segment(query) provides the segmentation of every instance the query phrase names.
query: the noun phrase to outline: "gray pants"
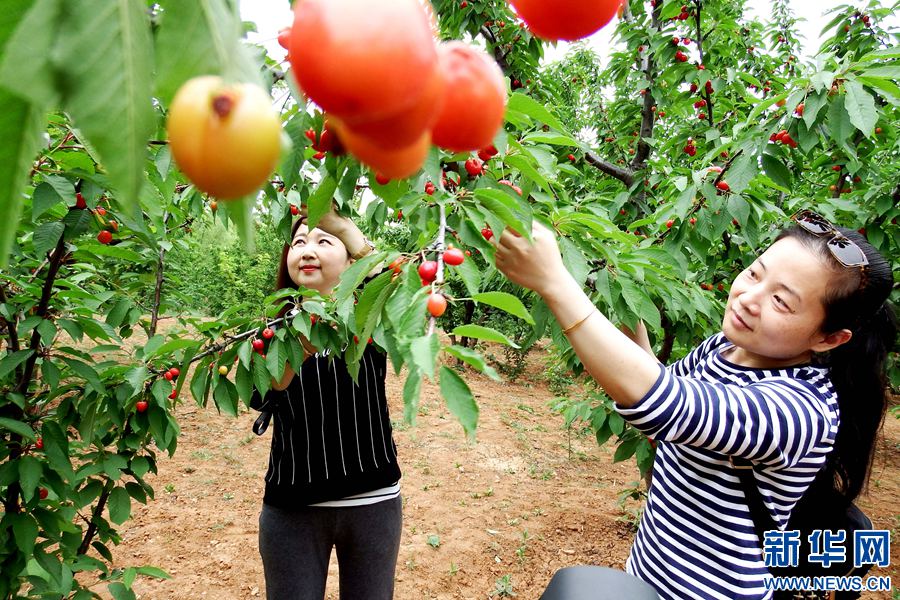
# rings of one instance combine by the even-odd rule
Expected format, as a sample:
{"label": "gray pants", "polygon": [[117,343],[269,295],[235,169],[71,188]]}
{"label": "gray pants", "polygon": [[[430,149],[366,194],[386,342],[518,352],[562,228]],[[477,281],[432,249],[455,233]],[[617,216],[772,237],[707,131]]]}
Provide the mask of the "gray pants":
{"label": "gray pants", "polygon": [[288,511],[263,504],[259,522],[259,548],[263,563],[268,600],[323,600],[329,564],[332,548],[336,548],[339,570],[340,600],[389,600],[393,597],[395,569],[398,556],[402,525],[402,500],[398,498],[364,506],[340,508],[308,507]]}

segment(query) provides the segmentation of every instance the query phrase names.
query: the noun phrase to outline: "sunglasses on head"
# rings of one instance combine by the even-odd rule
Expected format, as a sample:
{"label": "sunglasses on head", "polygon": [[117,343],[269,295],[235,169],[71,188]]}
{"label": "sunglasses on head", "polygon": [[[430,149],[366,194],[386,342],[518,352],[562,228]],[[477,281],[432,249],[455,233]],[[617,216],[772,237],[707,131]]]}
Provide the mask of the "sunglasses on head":
{"label": "sunglasses on head", "polygon": [[868,260],[862,249],[854,242],[843,234],[830,222],[819,214],[809,210],[801,210],[791,217],[801,228],[814,235],[822,237],[828,237],[827,246],[834,258],[845,267],[863,267],[868,265]]}

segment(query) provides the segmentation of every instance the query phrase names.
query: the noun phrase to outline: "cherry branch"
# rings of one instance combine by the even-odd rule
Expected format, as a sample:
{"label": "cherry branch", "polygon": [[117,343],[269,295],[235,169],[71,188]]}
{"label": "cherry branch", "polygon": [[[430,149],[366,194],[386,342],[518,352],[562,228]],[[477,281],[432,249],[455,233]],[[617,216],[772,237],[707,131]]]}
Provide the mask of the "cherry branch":
{"label": "cherry branch", "polygon": [[587,151],[584,156],[587,162],[599,170],[619,180],[625,185],[629,187],[634,183],[634,173],[631,169],[620,167],[603,159],[592,151]]}
{"label": "cherry branch", "polygon": [[[15,317],[15,313],[12,313],[12,320],[10,321],[3,317],[0,317],[2,324],[6,326],[9,338],[9,348],[12,352],[16,352],[20,349],[17,331],[17,320]],[[8,300],[6,293],[6,289],[5,285],[0,285],[0,304],[6,304]]]}

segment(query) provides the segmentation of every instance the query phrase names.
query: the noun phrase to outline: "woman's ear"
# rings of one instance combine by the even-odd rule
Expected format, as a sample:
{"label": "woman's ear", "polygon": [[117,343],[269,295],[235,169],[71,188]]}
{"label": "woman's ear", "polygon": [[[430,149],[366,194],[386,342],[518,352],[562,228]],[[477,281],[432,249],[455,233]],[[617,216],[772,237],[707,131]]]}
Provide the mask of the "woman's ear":
{"label": "woman's ear", "polygon": [[852,332],[848,329],[842,329],[835,332],[828,334],[818,343],[813,346],[812,350],[816,352],[826,352],[846,343],[852,338]]}

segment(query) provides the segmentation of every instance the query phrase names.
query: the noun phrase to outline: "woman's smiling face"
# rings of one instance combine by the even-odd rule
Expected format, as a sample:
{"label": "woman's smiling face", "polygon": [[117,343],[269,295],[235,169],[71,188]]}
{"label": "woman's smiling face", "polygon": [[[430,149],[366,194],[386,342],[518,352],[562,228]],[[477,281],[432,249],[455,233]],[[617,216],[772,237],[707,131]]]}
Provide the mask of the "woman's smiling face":
{"label": "woman's smiling face", "polygon": [[721,330],[736,347],[730,358],[742,365],[760,368],[774,368],[808,362],[814,352],[829,350],[838,339],[821,331],[825,315],[823,301],[833,274],[825,263],[797,240],[789,237],[777,241],[735,279],[730,290]]}
{"label": "woman's smiling face", "polygon": [[343,243],[336,237],[316,228],[310,231],[304,222],[295,231],[287,257],[288,272],[293,282],[299,286],[319,291],[322,295],[329,295],[338,284],[342,273],[349,267],[352,261]]}

